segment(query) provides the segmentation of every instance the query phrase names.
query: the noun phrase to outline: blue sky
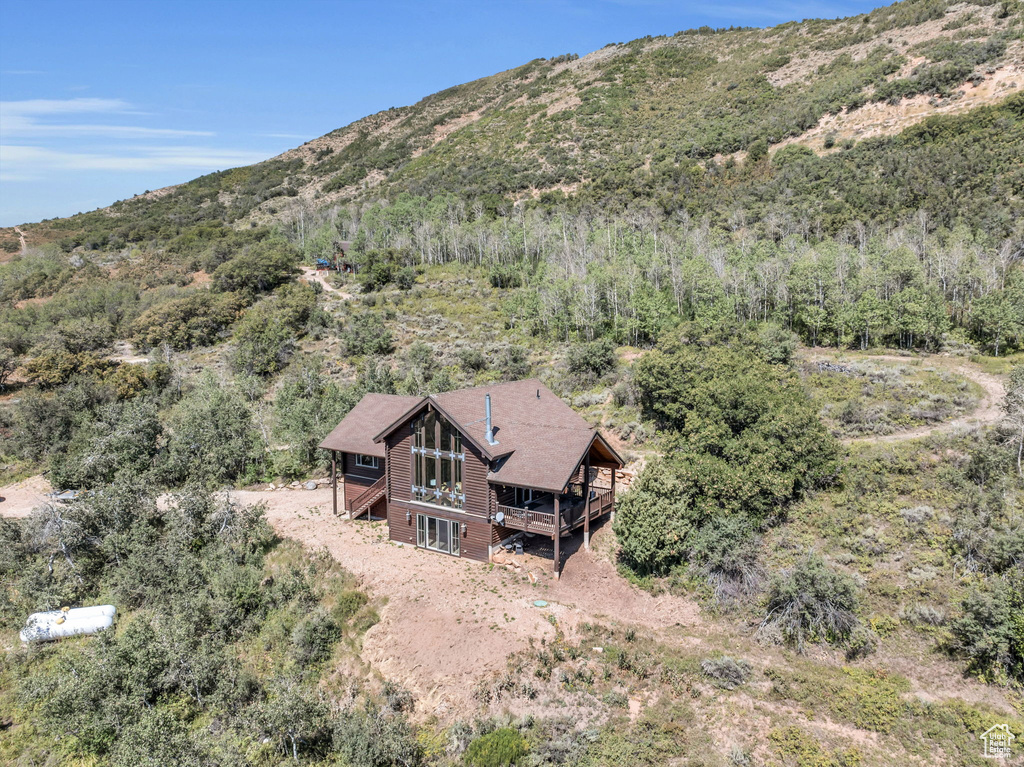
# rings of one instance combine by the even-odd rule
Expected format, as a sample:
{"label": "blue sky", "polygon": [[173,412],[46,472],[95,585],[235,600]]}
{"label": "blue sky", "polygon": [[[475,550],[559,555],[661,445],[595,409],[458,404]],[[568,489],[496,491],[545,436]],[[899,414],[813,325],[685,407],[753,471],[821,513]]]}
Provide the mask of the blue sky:
{"label": "blue sky", "polygon": [[0,48],[0,227],[95,209],[140,192],[188,180],[204,173],[260,161],[377,111],[413,103],[438,90],[523,64],[533,58],[594,51],[606,44],[702,26],[765,26],[808,17],[832,18],[866,12],[877,2],[671,2],[667,0],[521,0],[515,2],[448,0],[429,2],[310,0],[271,2],[260,0],[122,0],[59,2],[48,0],[3,0],[0,11],[5,43]]}

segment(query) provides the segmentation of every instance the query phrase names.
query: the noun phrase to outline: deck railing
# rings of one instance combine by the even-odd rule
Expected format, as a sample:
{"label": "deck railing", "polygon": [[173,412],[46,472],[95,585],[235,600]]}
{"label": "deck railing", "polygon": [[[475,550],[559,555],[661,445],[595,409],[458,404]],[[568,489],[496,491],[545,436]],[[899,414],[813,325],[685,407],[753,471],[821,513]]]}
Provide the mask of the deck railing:
{"label": "deck railing", "polygon": [[555,528],[555,515],[551,512],[545,512],[501,504],[497,504],[497,511],[501,512],[504,516],[502,524],[506,527],[532,532],[540,532],[552,534]]}
{"label": "deck railing", "polygon": [[[614,494],[610,488],[595,488],[592,497],[584,501],[578,501],[572,505],[565,504],[562,511],[568,518],[563,520],[562,528],[574,529],[581,524],[588,513],[591,520],[598,518],[612,510],[614,505]],[[531,532],[553,533],[555,529],[555,514],[550,511],[532,510],[520,507],[502,504],[498,504],[496,509],[504,515],[503,526]]]}
{"label": "deck railing", "polygon": [[614,495],[612,489],[601,489],[595,488],[596,492],[588,501],[589,514],[591,519],[598,517],[611,510],[614,504]]}
{"label": "deck railing", "polygon": [[383,476],[375,482],[352,501],[350,514],[351,518],[355,518],[361,515],[364,511],[368,511],[386,492],[386,476]]}

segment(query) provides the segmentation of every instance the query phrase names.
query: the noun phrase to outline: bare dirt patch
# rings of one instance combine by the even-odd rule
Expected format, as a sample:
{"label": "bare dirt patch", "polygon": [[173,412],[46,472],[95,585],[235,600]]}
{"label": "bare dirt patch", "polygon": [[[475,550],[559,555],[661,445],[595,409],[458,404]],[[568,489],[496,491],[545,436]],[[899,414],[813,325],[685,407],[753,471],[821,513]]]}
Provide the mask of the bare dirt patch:
{"label": "bare dirt patch", "polygon": [[27,517],[32,510],[42,505],[48,501],[47,494],[53,491],[49,482],[39,474],[16,483],[0,488],[0,516],[15,518]]}
{"label": "bare dirt patch", "polygon": [[[503,567],[430,553],[388,541],[386,523],[339,519],[331,514],[331,490],[325,487],[314,491],[247,491],[234,494],[243,503],[266,502],[268,519],[280,535],[296,539],[313,548],[325,548],[345,567],[359,577],[364,588],[375,597],[385,600],[380,622],[365,635],[362,657],[383,675],[408,687],[416,696],[422,713],[446,716],[474,709],[473,686],[488,674],[504,669],[508,655],[555,636],[552,615],[568,638],[576,637],[581,622],[637,625],[656,630],[680,627],[702,635],[706,630],[697,605],[688,599],[665,595],[654,597],[624,581],[607,558],[597,553],[610,530],[596,529],[593,551],[578,550],[580,535],[573,538],[560,580],[552,578],[550,560],[531,570],[539,580],[531,586],[525,566],[515,573]],[[532,606],[538,598],[548,602],[546,609]]]}
{"label": "bare dirt patch", "polygon": [[337,294],[340,299],[348,300],[352,298],[351,294],[340,290],[331,285],[323,274],[313,266],[301,266],[300,268],[302,273],[300,279],[308,283],[319,283],[326,292]]}
{"label": "bare dirt patch", "polygon": [[1024,89],[1024,64],[1017,62],[1002,67],[978,84],[966,83],[959,89],[962,94],[954,98],[937,101],[933,97],[922,95],[904,99],[895,105],[884,102],[871,102],[852,112],[824,115],[816,126],[798,136],[786,139],[772,146],[773,152],[792,144],[805,145],[819,153],[827,152],[824,146],[826,136],[832,136],[837,143],[847,139],[861,140],[897,134],[931,116],[961,114],[980,107],[997,103]]}

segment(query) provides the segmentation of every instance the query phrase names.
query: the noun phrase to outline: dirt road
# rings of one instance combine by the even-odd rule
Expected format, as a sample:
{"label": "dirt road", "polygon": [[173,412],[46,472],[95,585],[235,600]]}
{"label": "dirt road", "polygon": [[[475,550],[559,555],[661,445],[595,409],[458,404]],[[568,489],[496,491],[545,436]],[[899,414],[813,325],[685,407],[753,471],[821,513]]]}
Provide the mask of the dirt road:
{"label": "dirt road", "polygon": [[26,239],[25,235],[19,227],[15,226],[14,229],[18,235],[20,240],[20,252],[23,256],[27,250],[27,246]]}
{"label": "dirt road", "polygon": [[[983,390],[983,395],[974,409],[961,417],[930,426],[925,426],[881,436],[852,437],[842,440],[844,444],[886,443],[910,440],[978,425],[987,425],[997,423],[1002,417],[1001,406],[1006,394],[1004,382],[997,376],[982,371],[979,366],[964,360],[954,360],[947,358],[929,357],[928,364],[939,367],[975,382]],[[907,364],[912,358],[889,355],[857,356],[858,360],[888,361]]]}
{"label": "dirt road", "polygon": [[348,300],[352,298],[352,294],[340,290],[330,285],[326,278],[316,269],[311,266],[301,266],[300,268],[302,273],[300,279],[307,282],[311,283],[315,282],[320,284],[326,292],[335,294],[339,299]]}

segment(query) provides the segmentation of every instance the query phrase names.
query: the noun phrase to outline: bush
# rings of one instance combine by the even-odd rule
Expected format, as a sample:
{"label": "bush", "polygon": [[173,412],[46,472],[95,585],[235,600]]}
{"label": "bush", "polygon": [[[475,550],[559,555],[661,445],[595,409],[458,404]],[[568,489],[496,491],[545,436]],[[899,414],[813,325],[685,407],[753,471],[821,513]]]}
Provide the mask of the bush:
{"label": "bush", "polygon": [[235,480],[262,460],[262,451],[249,409],[239,393],[235,389],[224,386],[208,375],[176,405],[169,419],[169,430],[167,478],[172,485],[188,481],[220,483]]}
{"label": "bush", "polygon": [[232,368],[237,372],[252,375],[267,376],[278,372],[285,367],[296,347],[296,334],[272,308],[264,304],[259,304],[248,312],[236,326],[234,334],[235,348],[231,358]]}
{"label": "bush", "polygon": [[342,335],[342,340],[347,354],[354,356],[367,355],[389,355],[393,348],[392,335],[379,314],[370,312],[353,315],[346,326]]}
{"label": "bush", "polygon": [[342,763],[354,767],[392,767],[397,764],[403,767],[417,767],[423,763],[423,751],[406,719],[402,716],[389,713],[372,706],[362,710],[353,709],[343,712],[335,721],[333,736],[333,747],[343,759]]}
{"label": "bush", "polygon": [[829,435],[795,373],[783,367],[769,364],[747,353],[723,348],[691,348],[669,340],[662,349],[647,355],[637,363],[634,378],[645,414],[678,434],[679,452],[687,456],[679,460],[693,486],[690,496],[717,508],[734,509],[762,517],[811,490],[831,483],[839,473],[838,443]]}
{"label": "bush", "polygon": [[752,163],[760,160],[767,156],[769,151],[769,145],[765,139],[757,139],[748,146],[747,151],[747,160]]}
{"label": "bush", "polygon": [[51,482],[58,488],[72,488],[93,487],[113,481],[120,472],[137,479],[149,477],[159,447],[158,440],[162,433],[156,405],[152,402],[136,400],[129,403],[112,403],[101,407],[94,417],[76,430],[66,449],[53,453],[50,460]]}
{"label": "bush", "polygon": [[793,372],[745,353],[721,348],[703,349],[676,345],[670,340],[664,349],[650,353],[636,364],[634,380],[646,415],[656,419],[674,435],[670,457],[649,464],[619,502],[615,528],[624,562],[642,575],[664,575],[676,565],[687,560],[714,586],[717,597],[734,597],[755,590],[760,579],[757,532],[766,522],[779,517],[788,504],[812,489],[832,481],[838,472],[838,446],[819,421],[814,407]]}
{"label": "bush", "polygon": [[617,360],[614,343],[608,339],[602,339],[594,342],[576,344],[570,347],[567,356],[567,365],[570,372],[584,381],[589,382],[598,379],[615,368]]}
{"label": "bush", "polygon": [[762,630],[769,629],[778,630],[785,641],[794,645],[802,652],[807,641],[844,642],[859,624],[855,614],[857,607],[857,588],[852,579],[831,569],[820,556],[812,553],[802,558],[795,566],[776,575],[769,588],[766,604],[767,613],[762,623]]}
{"label": "bush", "polygon": [[718,686],[724,689],[732,689],[745,683],[749,678],[752,670],[750,664],[744,660],[737,660],[727,656],[716,658],[706,658],[701,663],[701,669],[703,674],[714,682]]}
{"label": "bush", "polygon": [[269,291],[287,281],[295,271],[301,256],[297,248],[282,240],[269,239],[251,246],[245,252],[233,257],[216,268],[211,276],[214,287],[221,292],[242,292],[253,298],[257,293]]}
{"label": "bush", "polygon": [[25,377],[29,382],[45,388],[50,388],[62,385],[79,375],[102,375],[116,366],[116,364],[91,351],[73,352],[61,345],[47,345],[31,351],[31,357],[24,362],[23,369]]}
{"label": "bush", "polygon": [[465,762],[472,767],[510,767],[517,764],[528,752],[527,744],[519,732],[511,728],[501,728],[476,739],[470,744],[464,755]]}
{"label": "bush", "polygon": [[474,349],[463,349],[458,352],[458,355],[461,367],[468,373],[475,373],[484,370],[487,366],[487,359],[480,349],[472,348]]}
{"label": "bush", "polygon": [[189,294],[165,301],[144,311],[133,324],[134,340],[147,350],[166,344],[176,350],[185,350],[193,347],[212,344],[219,339],[222,332],[238,318],[246,302],[241,296],[233,293],[216,294],[206,290],[198,290]]}
{"label": "bush", "polygon": [[614,530],[620,546],[620,556],[633,570],[642,575],[664,575],[685,557],[687,538],[696,525],[690,507],[686,502],[686,493],[675,469],[666,459],[651,462],[637,478],[629,490],[617,499]]}
{"label": "bush", "polygon": [[973,590],[961,604],[963,614],[951,623],[950,629],[952,636],[949,646],[954,653],[966,659],[968,671],[990,682],[1024,684],[1024,566],[1018,566],[1004,576],[992,578]]}
{"label": "bush", "polygon": [[327,611],[321,609],[315,611],[297,624],[292,633],[292,655],[301,667],[321,663],[329,658],[337,641],[341,638],[342,632],[341,627]]}
{"label": "bush", "polygon": [[508,381],[520,380],[526,378],[530,372],[527,350],[520,346],[509,346],[504,348],[498,358],[497,367],[503,380]]}
{"label": "bush", "polygon": [[796,334],[778,325],[770,324],[765,324],[758,329],[757,336],[757,347],[759,356],[770,364],[788,364],[799,345],[799,339]]}

